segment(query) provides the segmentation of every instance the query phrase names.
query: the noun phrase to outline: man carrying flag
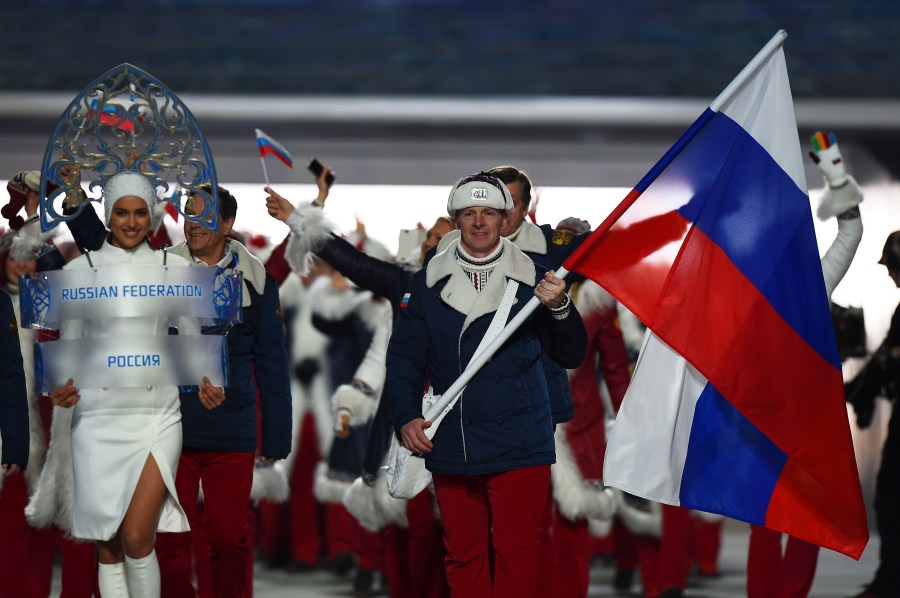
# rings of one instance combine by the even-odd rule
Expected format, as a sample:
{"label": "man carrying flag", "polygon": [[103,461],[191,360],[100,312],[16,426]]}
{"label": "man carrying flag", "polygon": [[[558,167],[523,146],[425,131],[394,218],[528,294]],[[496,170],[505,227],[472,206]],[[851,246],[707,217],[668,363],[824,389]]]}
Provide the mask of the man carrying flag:
{"label": "man carrying flag", "polygon": [[[459,180],[451,192],[447,208],[462,234],[413,276],[388,346],[386,396],[392,424],[407,450],[425,455],[425,463],[432,475],[444,532],[446,578],[454,596],[538,596],[540,524],[549,498],[550,466],[555,460],[552,413],[548,386],[540,360],[544,350],[562,367],[574,368],[583,361],[586,344],[585,326],[566,295],[563,280],[539,266],[500,234],[514,205],[507,186],[495,177],[482,172]],[[488,354],[481,341],[493,333],[495,313],[508,312],[500,321],[521,316],[530,299],[541,306],[487,364],[475,365]],[[427,383],[446,396],[458,396],[431,440],[426,432],[437,419],[423,412],[422,391]],[[464,368],[471,375],[461,396],[452,392]]]}
{"label": "man carrying flag", "polygon": [[[784,32],[779,32],[716,100],[564,266],[599,282],[650,328],[606,453],[604,483],[652,500],[720,514],[771,528],[859,559],[869,537],[842,390],[842,376],[810,212],[783,51]],[[629,235],[629,228],[653,218],[686,231],[676,243],[659,244],[659,234]]]}

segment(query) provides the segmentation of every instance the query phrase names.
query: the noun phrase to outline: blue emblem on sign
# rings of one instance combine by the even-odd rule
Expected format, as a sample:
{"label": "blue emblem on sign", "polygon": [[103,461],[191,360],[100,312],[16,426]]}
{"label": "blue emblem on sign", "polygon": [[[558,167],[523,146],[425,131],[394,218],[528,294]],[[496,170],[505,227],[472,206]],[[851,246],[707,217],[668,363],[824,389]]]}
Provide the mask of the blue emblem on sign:
{"label": "blue emblem on sign", "polygon": [[213,302],[219,319],[228,323],[242,322],[242,293],[243,289],[241,272],[231,269],[219,268],[213,281]]}
{"label": "blue emblem on sign", "polygon": [[20,297],[22,326],[29,328],[45,328],[51,300],[48,278],[39,275],[38,277],[24,277],[20,279]]}

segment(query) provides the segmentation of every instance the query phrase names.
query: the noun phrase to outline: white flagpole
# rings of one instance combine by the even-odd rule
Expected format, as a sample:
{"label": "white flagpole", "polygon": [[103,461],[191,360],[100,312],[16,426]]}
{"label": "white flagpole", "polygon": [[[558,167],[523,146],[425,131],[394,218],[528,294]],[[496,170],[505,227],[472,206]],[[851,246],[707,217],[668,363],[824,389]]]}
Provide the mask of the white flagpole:
{"label": "white flagpole", "polygon": [[260,158],[264,174],[265,182],[265,186],[268,187],[270,186],[264,159],[264,156],[261,155]]}
{"label": "white flagpole", "polygon": [[735,94],[756,72],[769,57],[781,48],[787,36],[786,30],[781,29],[770,40],[742,70],[710,105],[710,109],[715,112],[718,112]]}

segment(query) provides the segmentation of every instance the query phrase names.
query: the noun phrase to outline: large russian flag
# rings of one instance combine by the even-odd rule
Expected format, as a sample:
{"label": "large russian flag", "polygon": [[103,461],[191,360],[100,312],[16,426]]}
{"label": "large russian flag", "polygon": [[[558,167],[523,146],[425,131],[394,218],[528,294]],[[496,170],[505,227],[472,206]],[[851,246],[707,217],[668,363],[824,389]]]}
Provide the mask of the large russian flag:
{"label": "large russian flag", "polygon": [[859,559],[869,536],[844,400],[842,376],[816,242],[783,50],[784,32],[779,32],[564,266],[598,281],[650,328],[634,376],[610,438],[605,461],[604,483],[655,501],[724,515],[777,530]]}

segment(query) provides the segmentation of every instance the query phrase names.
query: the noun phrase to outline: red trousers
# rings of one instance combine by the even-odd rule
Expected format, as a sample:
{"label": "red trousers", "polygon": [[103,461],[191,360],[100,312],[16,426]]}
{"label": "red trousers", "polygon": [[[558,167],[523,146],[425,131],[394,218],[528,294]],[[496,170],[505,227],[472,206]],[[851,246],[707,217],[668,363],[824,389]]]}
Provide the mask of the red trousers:
{"label": "red trousers", "polygon": [[441,522],[436,518],[434,510],[434,501],[431,491],[427,488],[407,502],[408,535],[407,558],[409,572],[410,596],[427,596],[431,598],[450,597],[450,592],[444,568],[446,553],[443,542]]}
{"label": "red trousers", "polygon": [[313,493],[314,475],[317,464],[322,460],[314,416],[308,411],[299,419],[300,433],[290,480],[290,496],[287,504],[278,504],[262,501],[258,510],[259,521],[257,541],[260,551],[274,562],[286,562],[290,560],[312,566],[316,565],[323,546],[322,532],[324,517],[324,509],[316,500]]}
{"label": "red trousers", "polygon": [[0,598],[16,598],[49,595],[52,572],[53,552],[53,538],[47,531],[34,529],[26,521],[24,511],[28,501],[27,491],[24,476],[19,474],[6,478],[0,496],[0,562],[7,573],[0,587]]}
{"label": "red trousers", "polygon": [[[249,528],[250,494],[255,456],[253,452],[230,452],[183,449],[176,477],[176,489],[182,507],[187,515],[192,531],[188,533],[160,533],[157,537],[156,550],[160,565],[163,595],[177,597],[193,597],[197,595],[192,584],[192,542],[202,542],[203,538],[192,538],[193,534],[204,533],[209,543],[209,555],[213,584],[213,595],[220,598],[244,596],[247,586],[247,573],[252,565],[252,536]],[[198,496],[201,481],[204,495],[203,518],[198,517]]]}
{"label": "red trousers", "polygon": [[[62,573],[60,598],[88,598],[92,596],[100,596],[97,571],[98,563],[96,551],[94,544],[89,542],[81,542],[65,538],[60,530],[53,530],[57,535],[62,547]],[[40,595],[49,596],[50,589],[48,583],[47,592]]]}
{"label": "red trousers", "polygon": [[590,578],[590,560],[592,543],[586,519],[572,521],[561,515],[554,504],[553,515],[554,515],[551,541],[553,570],[552,579],[552,596],[563,597],[583,598],[587,596]]}
{"label": "red trousers", "polygon": [[685,588],[690,566],[689,546],[690,540],[691,518],[690,511],[684,508],[662,504],[662,536],[657,542],[651,539],[638,544],[641,566],[641,574],[645,595],[649,598],[653,598],[663,591],[672,588]]}
{"label": "red trousers", "polygon": [[0,598],[24,598],[49,596],[51,591],[53,560],[57,550],[62,548],[62,598],[89,598],[93,595],[99,595],[97,588],[97,564],[96,551],[93,543],[64,539],[62,532],[56,528],[36,529],[27,524],[24,513],[28,498],[24,476],[19,474],[5,480],[0,500],[0,562],[7,574],[0,586]]}
{"label": "red trousers", "polygon": [[706,521],[699,517],[692,516],[691,527],[691,558],[698,572],[702,574],[716,574],[719,570],[718,563],[721,546],[721,534],[723,521]]}
{"label": "red trousers", "polygon": [[354,556],[358,567],[365,570],[375,570],[381,567],[382,542],[380,533],[373,533],[364,529],[342,504],[330,503],[326,505],[327,529],[327,550],[329,558],[333,560],[343,554],[350,554]]}
{"label": "red trousers", "polygon": [[433,479],[444,530],[444,542],[447,553],[445,564],[447,579],[453,596],[478,598],[493,596],[501,597],[514,596],[519,597],[536,596],[539,573],[539,539],[542,519],[549,496],[550,465],[541,465],[496,474],[473,476],[434,474]]}
{"label": "red trousers", "polygon": [[814,580],[819,547],[788,535],[783,555],[782,551],[782,533],[752,525],[748,551],[747,576],[747,598],[759,598],[804,597],[808,595]]}
{"label": "red trousers", "polygon": [[409,545],[409,535],[407,530],[394,523],[383,529],[384,545],[385,549],[383,570],[385,579],[391,598],[417,598],[417,596],[424,596],[427,594],[416,594],[412,592],[410,581],[410,568],[408,563],[407,552]]}

